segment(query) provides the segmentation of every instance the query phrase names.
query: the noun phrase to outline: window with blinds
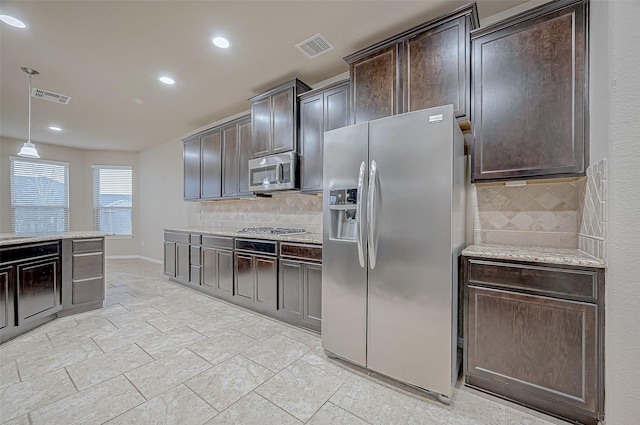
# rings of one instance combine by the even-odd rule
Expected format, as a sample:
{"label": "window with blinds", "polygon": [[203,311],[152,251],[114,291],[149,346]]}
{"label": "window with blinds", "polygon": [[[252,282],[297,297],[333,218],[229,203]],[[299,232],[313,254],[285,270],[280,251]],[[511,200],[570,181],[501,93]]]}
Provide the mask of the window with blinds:
{"label": "window with blinds", "polygon": [[10,157],[11,203],[11,224],[13,232],[19,233],[68,232],[69,196],[68,163],[26,159]]}
{"label": "window with blinds", "polygon": [[123,236],[132,236],[132,168],[129,166],[107,166],[93,165],[94,187],[94,206],[95,228],[98,231],[111,234]]}

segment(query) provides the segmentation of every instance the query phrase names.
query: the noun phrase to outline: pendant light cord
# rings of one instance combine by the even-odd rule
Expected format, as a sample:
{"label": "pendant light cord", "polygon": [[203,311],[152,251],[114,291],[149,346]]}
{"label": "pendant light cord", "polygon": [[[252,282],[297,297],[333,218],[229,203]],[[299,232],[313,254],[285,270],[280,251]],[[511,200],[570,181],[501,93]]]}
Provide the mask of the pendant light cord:
{"label": "pendant light cord", "polygon": [[29,74],[29,107],[28,126],[28,142],[31,142],[31,100],[32,84],[31,80],[33,75]]}

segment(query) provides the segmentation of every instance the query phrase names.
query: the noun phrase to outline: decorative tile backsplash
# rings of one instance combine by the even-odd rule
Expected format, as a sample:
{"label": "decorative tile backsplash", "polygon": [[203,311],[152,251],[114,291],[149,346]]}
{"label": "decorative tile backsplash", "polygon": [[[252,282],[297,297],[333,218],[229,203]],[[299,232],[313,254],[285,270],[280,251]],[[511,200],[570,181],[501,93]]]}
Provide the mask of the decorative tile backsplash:
{"label": "decorative tile backsplash", "polygon": [[561,248],[577,248],[597,258],[604,259],[606,242],[605,237],[606,218],[605,191],[606,161],[602,160],[587,169],[587,177],[570,181],[544,182],[529,181],[525,186],[507,186],[498,183],[494,185],[486,184],[472,186],[472,203],[474,227],[474,244],[498,244],[520,246],[535,246]]}
{"label": "decorative tile backsplash", "polygon": [[261,197],[246,199],[220,200],[200,203],[200,225],[235,230],[245,227],[282,227],[301,228],[313,233],[322,233],[322,196],[302,195],[298,193],[275,193],[271,198]]}
{"label": "decorative tile backsplash", "polygon": [[606,160],[602,160],[587,169],[587,174],[585,188],[582,194],[581,204],[581,208],[578,212],[579,218],[578,248],[583,251],[591,255],[601,259],[605,259],[606,241],[606,226],[607,222],[606,211]]}

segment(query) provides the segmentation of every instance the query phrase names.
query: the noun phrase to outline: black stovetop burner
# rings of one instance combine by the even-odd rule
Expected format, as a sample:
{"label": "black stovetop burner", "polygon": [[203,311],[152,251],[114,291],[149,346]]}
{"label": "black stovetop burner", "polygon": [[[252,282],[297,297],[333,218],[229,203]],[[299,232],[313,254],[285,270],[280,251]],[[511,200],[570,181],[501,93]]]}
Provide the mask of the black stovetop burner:
{"label": "black stovetop burner", "polygon": [[268,227],[256,227],[254,228],[244,228],[237,233],[256,234],[284,235],[301,234],[307,232],[303,229],[280,228]]}

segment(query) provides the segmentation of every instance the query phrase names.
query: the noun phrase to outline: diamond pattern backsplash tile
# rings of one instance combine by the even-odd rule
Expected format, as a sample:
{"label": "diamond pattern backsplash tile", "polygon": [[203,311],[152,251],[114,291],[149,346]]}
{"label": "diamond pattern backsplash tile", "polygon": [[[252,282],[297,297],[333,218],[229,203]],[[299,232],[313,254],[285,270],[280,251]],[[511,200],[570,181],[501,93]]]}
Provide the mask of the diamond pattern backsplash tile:
{"label": "diamond pattern backsplash tile", "polygon": [[578,207],[584,178],[575,181],[561,182],[530,182],[524,186],[486,185],[475,185],[477,204],[473,206],[474,218],[474,243],[491,243],[528,246],[545,246],[561,248],[578,248]]}
{"label": "diamond pattern backsplash tile", "polygon": [[245,227],[282,227],[301,228],[313,233],[322,233],[322,196],[304,195],[296,193],[283,193],[274,195],[270,198],[258,198],[227,200],[220,200],[200,203],[200,225],[236,230]]}
{"label": "diamond pattern backsplash tile", "polygon": [[603,159],[587,169],[587,177],[580,209],[579,214],[579,238],[578,243],[581,250],[600,259],[605,259],[606,237],[606,225],[607,221],[606,212],[606,160]]}

